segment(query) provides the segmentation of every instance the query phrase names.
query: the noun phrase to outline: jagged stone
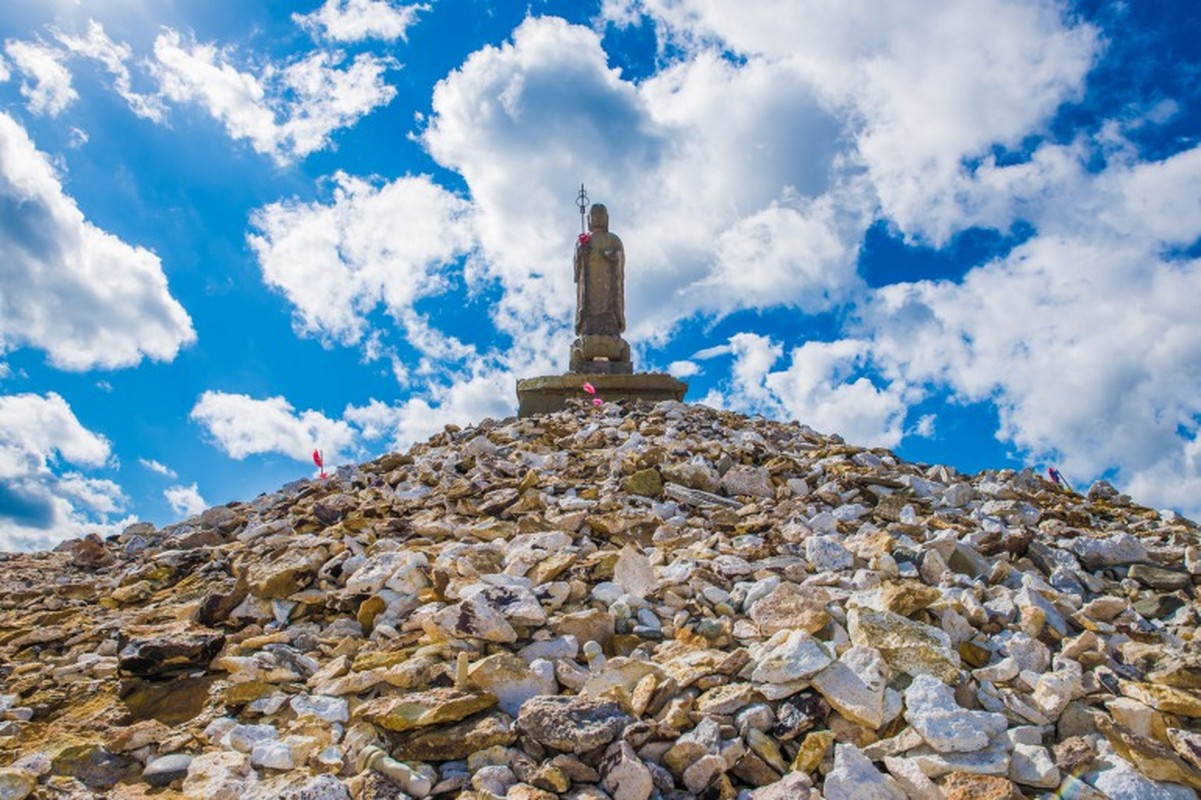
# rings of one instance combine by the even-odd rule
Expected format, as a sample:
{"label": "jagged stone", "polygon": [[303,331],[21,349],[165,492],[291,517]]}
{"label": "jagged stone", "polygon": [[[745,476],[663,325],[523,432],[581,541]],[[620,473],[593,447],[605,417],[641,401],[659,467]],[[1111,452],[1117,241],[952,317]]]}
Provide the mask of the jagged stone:
{"label": "jagged stone", "polygon": [[550,696],[538,696],[530,699],[522,707],[516,723],[520,731],[540,744],[560,751],[579,753],[589,751],[613,741],[625,726],[633,721],[615,702],[584,697]]}
{"label": "jagged stone", "polygon": [[411,729],[449,722],[456,722],[479,711],[489,708],[497,703],[496,696],[486,692],[472,693],[443,688],[395,696],[383,697],[363,703],[355,711],[356,717],[364,719],[392,731],[402,732]]}

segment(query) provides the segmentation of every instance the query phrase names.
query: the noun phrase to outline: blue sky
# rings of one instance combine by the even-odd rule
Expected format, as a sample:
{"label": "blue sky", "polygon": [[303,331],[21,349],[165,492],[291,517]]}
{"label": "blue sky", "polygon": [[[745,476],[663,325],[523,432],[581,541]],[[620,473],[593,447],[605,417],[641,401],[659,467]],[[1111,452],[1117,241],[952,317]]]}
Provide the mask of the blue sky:
{"label": "blue sky", "polygon": [[207,506],[251,497],[314,471],[308,454],[318,446],[331,464],[362,461],[442,429],[514,413],[516,378],[565,371],[574,301],[570,267],[579,183],[606,205],[627,252],[627,331],[638,369],[670,371],[690,382],[689,400],[808,424],[919,461],[976,469],[1056,465],[1079,486],[1104,476],[1150,506],[1201,513],[1201,107],[1201,22],[1186,3],[963,0],[822,2],[818,0],[531,2],[329,0],[265,3],[140,0],[13,0],[0,10],[0,549],[40,548],[91,530],[111,534],[137,518],[165,525]]}

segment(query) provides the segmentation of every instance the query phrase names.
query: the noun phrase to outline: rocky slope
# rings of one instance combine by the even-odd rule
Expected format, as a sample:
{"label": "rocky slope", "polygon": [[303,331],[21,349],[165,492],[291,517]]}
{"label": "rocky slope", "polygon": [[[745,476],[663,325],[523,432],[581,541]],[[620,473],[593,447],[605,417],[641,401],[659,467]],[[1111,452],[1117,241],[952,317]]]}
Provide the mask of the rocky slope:
{"label": "rocky slope", "polygon": [[513,798],[855,798],[1192,798],[1201,783],[1201,668],[1194,587],[1201,565],[1195,524],[1135,505],[1103,484],[1073,495],[1028,472],[956,473],[952,468],[916,466],[806,429],[678,404],[580,407],[552,416],[449,430],[410,450],[159,529],[140,523],[113,541],[75,540],[53,553],[0,555],[0,798]]}

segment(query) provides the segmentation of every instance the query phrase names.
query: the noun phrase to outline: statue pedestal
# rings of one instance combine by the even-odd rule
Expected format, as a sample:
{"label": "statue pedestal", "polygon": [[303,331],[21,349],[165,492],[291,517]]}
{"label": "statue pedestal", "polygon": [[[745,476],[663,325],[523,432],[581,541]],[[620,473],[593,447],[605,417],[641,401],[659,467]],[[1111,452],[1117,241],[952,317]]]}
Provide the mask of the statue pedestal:
{"label": "statue pedestal", "polygon": [[662,373],[610,374],[596,373],[569,373],[556,376],[543,376],[518,380],[517,389],[520,417],[563,410],[569,398],[588,400],[589,396],[582,388],[584,383],[590,383],[597,391],[597,395],[606,401],[623,400],[646,400],[652,402],[668,400],[682,401],[688,388],[687,384],[669,375]]}

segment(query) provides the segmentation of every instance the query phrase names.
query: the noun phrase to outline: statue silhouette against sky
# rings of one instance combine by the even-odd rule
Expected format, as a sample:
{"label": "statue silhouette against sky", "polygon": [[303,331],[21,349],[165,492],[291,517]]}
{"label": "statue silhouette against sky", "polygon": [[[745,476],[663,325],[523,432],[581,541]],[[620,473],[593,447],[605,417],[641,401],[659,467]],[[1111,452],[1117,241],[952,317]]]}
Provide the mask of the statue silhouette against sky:
{"label": "statue silhouette against sky", "polygon": [[[577,306],[575,320],[576,339],[572,345],[570,371],[575,372],[620,374],[632,373],[629,346],[621,336],[625,330],[624,285],[625,252],[620,238],[609,231],[609,214],[604,204],[592,204],[588,214],[588,230],[579,236],[574,261],[574,278],[577,289]],[[578,199],[582,217],[587,197],[582,186]]]}

